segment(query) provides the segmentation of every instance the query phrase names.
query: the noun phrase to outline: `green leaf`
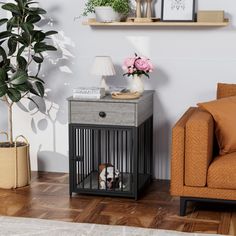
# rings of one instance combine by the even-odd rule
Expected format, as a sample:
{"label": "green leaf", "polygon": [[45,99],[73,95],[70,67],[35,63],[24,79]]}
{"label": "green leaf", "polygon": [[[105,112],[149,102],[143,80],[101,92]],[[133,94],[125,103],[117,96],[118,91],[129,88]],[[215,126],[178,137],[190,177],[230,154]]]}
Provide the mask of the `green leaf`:
{"label": "green leaf", "polygon": [[44,10],[45,9],[34,7],[32,7],[28,9],[30,13],[39,15],[48,13]]}
{"label": "green leaf", "polygon": [[57,51],[57,47],[56,49],[55,47],[50,45],[46,45],[46,50],[49,51]]}
{"label": "green leaf", "polygon": [[26,47],[28,46],[28,42],[24,40],[29,40],[29,38],[27,38],[27,36],[25,32],[21,35],[24,35],[25,39],[24,38],[20,36],[16,38],[16,42],[17,41]]}
{"label": "green leaf", "polygon": [[6,95],[6,94],[8,90],[7,84],[4,82],[0,80],[0,97],[1,97],[5,95]]}
{"label": "green leaf", "polygon": [[8,4],[4,4],[2,7],[2,9],[9,11],[17,15],[20,15],[20,11],[17,5],[16,5],[12,3],[6,3]]}
{"label": "green leaf", "polygon": [[35,84],[39,93],[41,97],[43,97],[45,92],[44,87],[42,83],[37,81]]}
{"label": "green leaf", "polygon": [[10,56],[14,54],[16,50],[17,46],[17,42],[15,37],[10,37],[12,38],[9,38],[8,42],[9,54],[8,55]]}
{"label": "green leaf", "polygon": [[43,62],[43,58],[35,56],[32,56],[33,60],[37,63],[42,63]]}
{"label": "green leaf", "polygon": [[13,16],[7,23],[7,30],[10,31],[13,29],[11,28],[18,27],[20,21],[19,17],[15,16]]}
{"label": "green leaf", "polygon": [[21,95],[20,91],[16,90],[18,89],[13,88],[9,88],[7,92],[8,97],[10,98],[12,102],[17,102],[21,99]]}
{"label": "green leaf", "polygon": [[10,82],[15,85],[23,84],[24,83],[27,81],[28,77],[27,73],[23,70],[19,69],[13,76]]}
{"label": "green leaf", "polygon": [[17,56],[17,58],[21,56],[21,55],[24,51],[25,50],[25,46],[21,46],[18,51]]}
{"label": "green leaf", "polygon": [[5,70],[2,68],[0,68],[0,81],[5,82],[7,78],[7,74]]}
{"label": "green leaf", "polygon": [[31,35],[29,33],[25,32],[24,33],[23,31],[22,36],[24,42],[24,46],[25,45],[29,46],[31,42]]}
{"label": "green leaf", "polygon": [[56,31],[49,31],[45,33],[46,36],[55,35],[53,34],[58,34],[58,32]]}
{"label": "green leaf", "polygon": [[26,22],[34,24],[35,23],[39,22],[41,19],[42,18],[38,15],[29,15],[26,20]]}
{"label": "green leaf", "polygon": [[22,25],[21,23],[21,27],[26,33],[30,34],[30,33],[34,28],[33,24],[29,23],[23,23]]}
{"label": "green leaf", "polygon": [[7,18],[2,18],[4,19],[0,19],[0,26],[6,23],[8,20]]}
{"label": "green leaf", "polygon": [[40,43],[36,43],[34,46],[34,49],[36,53],[38,53],[46,51],[54,51],[58,50],[53,46],[49,45],[47,45],[43,42],[38,42]]}
{"label": "green leaf", "polygon": [[25,58],[21,56],[17,57],[17,59],[18,65],[20,69],[25,71],[27,67],[27,62]]}
{"label": "green leaf", "polygon": [[3,47],[1,45],[0,47],[0,56],[2,56],[4,62],[5,61],[7,60],[7,55]]}
{"label": "green leaf", "polygon": [[18,85],[14,85],[14,89],[15,87],[18,91],[19,90],[23,92],[27,92],[30,91],[30,90],[32,87],[31,83],[29,83],[28,81],[23,84]]}
{"label": "green leaf", "polygon": [[44,33],[41,31],[34,31],[33,34],[33,40],[37,42],[40,42],[44,40],[46,36],[45,33]]}
{"label": "green leaf", "polygon": [[4,32],[0,32],[0,39],[8,38],[8,37],[12,36],[11,32],[7,31],[2,31]]}
{"label": "green leaf", "polygon": [[35,76],[29,76],[29,78],[40,82],[44,84],[45,82],[41,79]]}

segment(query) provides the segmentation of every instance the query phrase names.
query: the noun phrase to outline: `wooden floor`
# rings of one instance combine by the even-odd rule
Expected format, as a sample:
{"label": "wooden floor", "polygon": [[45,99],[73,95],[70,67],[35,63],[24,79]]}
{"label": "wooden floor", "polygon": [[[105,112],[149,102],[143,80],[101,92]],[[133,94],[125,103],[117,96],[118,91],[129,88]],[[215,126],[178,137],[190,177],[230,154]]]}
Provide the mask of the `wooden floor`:
{"label": "wooden floor", "polygon": [[154,181],[142,198],[138,201],[130,199],[76,195],[70,198],[68,192],[68,175],[55,173],[38,173],[34,172],[31,186],[15,190],[0,190],[0,214],[7,216],[18,216],[57,220],[75,222],[80,222],[104,224],[123,225],[145,227],[173,230],[188,232],[198,232],[227,234],[236,235],[236,211],[234,206],[228,206],[216,204],[192,204],[188,209],[188,215],[185,217],[178,217],[179,205],[178,198],[172,198],[169,193],[169,181]]}

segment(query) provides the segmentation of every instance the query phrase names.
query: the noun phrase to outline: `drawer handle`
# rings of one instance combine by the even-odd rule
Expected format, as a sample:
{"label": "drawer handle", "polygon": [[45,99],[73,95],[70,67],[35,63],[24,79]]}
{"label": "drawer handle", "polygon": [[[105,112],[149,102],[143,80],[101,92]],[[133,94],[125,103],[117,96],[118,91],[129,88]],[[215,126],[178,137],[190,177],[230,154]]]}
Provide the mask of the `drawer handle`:
{"label": "drawer handle", "polygon": [[99,111],[99,115],[101,118],[105,118],[106,117],[106,113],[102,111],[100,113]]}

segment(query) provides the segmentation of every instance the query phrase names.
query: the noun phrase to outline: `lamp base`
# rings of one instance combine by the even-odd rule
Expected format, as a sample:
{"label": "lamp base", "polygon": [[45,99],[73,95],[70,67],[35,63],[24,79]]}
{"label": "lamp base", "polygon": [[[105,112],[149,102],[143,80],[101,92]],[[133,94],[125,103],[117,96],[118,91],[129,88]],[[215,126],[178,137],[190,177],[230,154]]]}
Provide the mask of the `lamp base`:
{"label": "lamp base", "polygon": [[108,94],[110,93],[109,88],[109,86],[107,85],[105,77],[102,77],[100,85],[100,87],[105,89],[105,93]]}

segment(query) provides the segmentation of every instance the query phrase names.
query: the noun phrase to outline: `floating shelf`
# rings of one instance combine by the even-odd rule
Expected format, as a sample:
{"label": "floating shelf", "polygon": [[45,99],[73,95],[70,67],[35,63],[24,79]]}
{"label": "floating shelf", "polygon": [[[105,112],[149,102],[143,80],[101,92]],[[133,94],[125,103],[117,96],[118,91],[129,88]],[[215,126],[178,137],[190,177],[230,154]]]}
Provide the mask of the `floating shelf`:
{"label": "floating shelf", "polygon": [[84,22],[83,21],[83,25],[88,25],[93,27],[98,26],[110,27],[113,26],[122,26],[126,27],[139,26],[158,27],[225,27],[229,25],[229,19],[225,19],[224,22],[163,22],[159,21],[153,22],[134,22],[130,21],[124,22],[118,22],[106,23],[96,22],[96,20],[94,19],[89,19],[88,21]]}

